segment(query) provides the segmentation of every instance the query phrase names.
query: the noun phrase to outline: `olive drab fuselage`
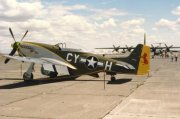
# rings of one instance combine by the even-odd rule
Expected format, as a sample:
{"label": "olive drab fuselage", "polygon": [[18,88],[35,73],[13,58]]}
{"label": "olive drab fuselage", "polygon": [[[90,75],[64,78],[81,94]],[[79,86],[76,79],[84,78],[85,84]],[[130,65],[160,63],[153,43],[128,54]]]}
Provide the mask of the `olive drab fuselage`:
{"label": "olive drab fuselage", "polygon": [[55,45],[51,45],[39,43],[27,42],[22,42],[18,50],[20,56],[31,57],[38,58],[42,57],[51,58],[55,58],[55,59],[70,63],[72,65],[77,68],[74,70],[70,69],[73,75],[79,75],[96,73],[104,71],[109,72],[115,72],[113,73],[120,72],[120,73],[127,72],[131,72],[130,73],[134,72],[134,69],[130,69],[122,64],[123,65],[117,65],[117,63],[118,61],[98,55],[86,52],[83,52],[65,48],[64,49],[59,47]]}

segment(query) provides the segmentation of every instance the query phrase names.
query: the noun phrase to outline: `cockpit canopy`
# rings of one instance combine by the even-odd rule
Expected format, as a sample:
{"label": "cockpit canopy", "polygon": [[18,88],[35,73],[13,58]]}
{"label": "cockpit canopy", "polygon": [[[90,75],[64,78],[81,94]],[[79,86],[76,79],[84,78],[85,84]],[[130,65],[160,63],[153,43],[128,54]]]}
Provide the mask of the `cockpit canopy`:
{"label": "cockpit canopy", "polygon": [[79,45],[74,43],[67,43],[63,42],[65,43],[57,43],[55,46],[59,48],[59,50],[65,51],[78,52],[84,52],[88,51],[81,48],[83,47]]}

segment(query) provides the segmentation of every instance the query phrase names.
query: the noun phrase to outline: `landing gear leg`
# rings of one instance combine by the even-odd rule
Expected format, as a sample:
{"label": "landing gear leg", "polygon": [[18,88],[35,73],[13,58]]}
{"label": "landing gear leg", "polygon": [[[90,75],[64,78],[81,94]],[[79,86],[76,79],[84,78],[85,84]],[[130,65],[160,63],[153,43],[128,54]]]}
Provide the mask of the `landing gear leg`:
{"label": "landing gear leg", "polygon": [[32,81],[33,79],[33,74],[32,74],[34,67],[34,63],[31,63],[28,69],[23,75],[24,82]]}
{"label": "landing gear leg", "polygon": [[116,79],[114,75],[111,75],[111,81],[115,81]]}
{"label": "landing gear leg", "polygon": [[[51,77],[49,78],[53,78],[57,77],[58,73],[56,69],[55,65],[52,65],[52,66],[54,70],[54,71],[45,70],[44,66],[42,65],[41,69],[41,73],[44,75]],[[51,66],[50,64],[49,66]]]}

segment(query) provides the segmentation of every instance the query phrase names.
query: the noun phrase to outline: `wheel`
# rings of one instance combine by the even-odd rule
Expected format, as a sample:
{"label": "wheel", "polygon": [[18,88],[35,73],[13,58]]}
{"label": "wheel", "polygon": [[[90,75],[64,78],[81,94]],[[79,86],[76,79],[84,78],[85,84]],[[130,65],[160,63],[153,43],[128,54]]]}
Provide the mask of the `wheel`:
{"label": "wheel", "polygon": [[113,76],[111,76],[111,81],[115,81],[117,79]]}
{"label": "wheel", "polygon": [[25,82],[33,80],[33,74],[31,74],[33,73],[29,74],[26,72],[23,74],[23,78]]}

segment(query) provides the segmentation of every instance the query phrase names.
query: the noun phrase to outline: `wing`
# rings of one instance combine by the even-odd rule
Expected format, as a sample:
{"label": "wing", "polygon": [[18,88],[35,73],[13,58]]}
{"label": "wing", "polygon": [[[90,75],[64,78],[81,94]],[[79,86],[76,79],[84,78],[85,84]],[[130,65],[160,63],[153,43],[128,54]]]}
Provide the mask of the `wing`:
{"label": "wing", "polygon": [[[97,49],[116,49],[112,47],[105,47],[103,48],[94,48]],[[120,47],[117,49],[129,49],[126,47]],[[134,47],[130,47],[132,49],[136,49]]]}
{"label": "wing", "polygon": [[66,62],[55,59],[50,58],[46,58],[42,57],[43,58],[38,58],[24,57],[14,56],[4,55],[4,57],[6,57],[10,59],[13,59],[21,61],[34,63],[41,64],[48,64],[57,65],[61,65],[66,66],[72,69],[76,69],[77,68],[72,65]]}
{"label": "wing", "polygon": [[107,48],[103,47],[105,48],[94,48],[97,49],[115,49],[112,47],[105,47]]}

